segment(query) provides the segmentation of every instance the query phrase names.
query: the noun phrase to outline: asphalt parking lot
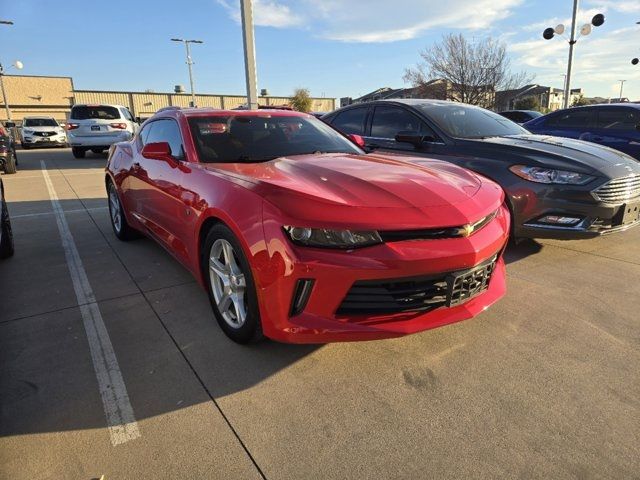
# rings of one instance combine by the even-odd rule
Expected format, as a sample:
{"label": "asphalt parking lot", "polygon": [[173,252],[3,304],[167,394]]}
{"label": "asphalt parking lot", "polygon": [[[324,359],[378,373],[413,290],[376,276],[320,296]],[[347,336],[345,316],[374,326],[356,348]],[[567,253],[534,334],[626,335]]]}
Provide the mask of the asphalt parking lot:
{"label": "asphalt parking lot", "polygon": [[[640,479],[640,228],[609,237],[579,242],[526,242],[508,250],[508,296],[475,319],[399,339],[359,343],[301,346],[268,342],[248,347],[233,344],[223,335],[212,316],[206,294],[174,259],[147,238],[123,244],[112,233],[107,212],[103,169],[106,157],[89,153],[86,159],[75,160],[68,149],[19,151],[19,173],[3,176],[15,237],[16,255],[0,265],[0,479],[182,478],[259,479],[485,478],[556,479]],[[93,295],[87,296],[103,320],[134,415],[119,438],[109,423],[88,334],[65,254],[55,204],[62,209]]]}

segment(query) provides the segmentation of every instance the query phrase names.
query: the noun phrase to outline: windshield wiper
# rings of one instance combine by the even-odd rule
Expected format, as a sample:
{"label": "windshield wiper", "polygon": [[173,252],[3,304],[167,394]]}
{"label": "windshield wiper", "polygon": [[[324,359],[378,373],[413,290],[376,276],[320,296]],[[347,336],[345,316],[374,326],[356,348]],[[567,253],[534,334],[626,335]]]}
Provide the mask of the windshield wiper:
{"label": "windshield wiper", "polygon": [[279,157],[274,156],[270,157],[256,158],[251,157],[247,155],[241,155],[235,160],[233,161],[238,162],[243,162],[252,163],[268,161],[272,160]]}

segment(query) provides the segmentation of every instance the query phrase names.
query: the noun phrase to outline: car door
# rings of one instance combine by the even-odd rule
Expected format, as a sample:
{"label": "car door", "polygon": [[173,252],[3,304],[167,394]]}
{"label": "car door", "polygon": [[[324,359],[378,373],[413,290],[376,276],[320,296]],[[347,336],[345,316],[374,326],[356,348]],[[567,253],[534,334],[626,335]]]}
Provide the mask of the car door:
{"label": "car door", "polygon": [[[134,208],[131,210],[139,214],[139,219],[147,228],[151,234],[168,247],[170,251],[186,261],[187,257],[183,224],[185,219],[186,210],[184,205],[183,176],[191,171],[186,165],[182,136],[177,120],[167,118],[156,120],[146,125],[144,130],[149,129],[139,143],[130,172]],[[166,142],[171,146],[172,161],[150,159],[142,156],[143,145],[157,142]]]}
{"label": "car door", "polygon": [[636,109],[632,107],[613,106],[598,109],[596,126],[593,131],[583,136],[583,139],[604,145],[618,150],[640,159],[640,109]]}
{"label": "car door", "polygon": [[580,139],[594,130],[596,122],[596,113],[594,108],[582,108],[570,109],[559,112],[549,116],[542,122],[536,125],[530,130],[535,133],[578,139]]}
{"label": "car door", "polygon": [[328,119],[327,122],[345,135],[353,134],[357,135],[364,136],[366,123],[369,109],[367,106],[360,106],[343,110]]}
{"label": "car door", "polygon": [[395,141],[395,135],[400,132],[414,132],[421,135],[432,137],[433,141],[428,143],[436,144],[440,142],[434,131],[423,121],[416,115],[402,107],[394,105],[376,105],[373,110],[370,126],[364,137],[367,147],[374,149],[394,150],[404,152],[411,152],[415,154],[415,149],[413,145],[406,143],[400,143]]}

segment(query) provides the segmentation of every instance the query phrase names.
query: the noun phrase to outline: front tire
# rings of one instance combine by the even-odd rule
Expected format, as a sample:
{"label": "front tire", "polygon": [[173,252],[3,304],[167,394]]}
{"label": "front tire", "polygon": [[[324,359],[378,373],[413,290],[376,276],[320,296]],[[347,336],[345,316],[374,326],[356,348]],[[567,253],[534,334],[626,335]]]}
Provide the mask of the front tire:
{"label": "front tire", "polygon": [[219,325],[225,334],[233,341],[240,344],[255,343],[263,338],[256,290],[250,265],[243,252],[241,245],[231,230],[223,224],[217,224],[210,229],[203,244],[201,264],[207,284],[209,296],[214,314]]}
{"label": "front tire", "polygon": [[124,211],[118,195],[117,190],[113,182],[109,181],[107,189],[108,193],[108,197],[109,211],[112,228],[117,238],[122,241],[127,241],[140,237],[139,233],[128,225]]}
{"label": "front tire", "polygon": [[76,147],[72,147],[72,153],[74,157],[78,159],[85,158],[86,150],[82,148]]}
{"label": "front tire", "polygon": [[1,231],[0,244],[0,258],[6,258],[12,256],[14,253],[14,245],[12,231],[8,211],[7,206],[5,202],[3,202],[0,217],[0,227]]}

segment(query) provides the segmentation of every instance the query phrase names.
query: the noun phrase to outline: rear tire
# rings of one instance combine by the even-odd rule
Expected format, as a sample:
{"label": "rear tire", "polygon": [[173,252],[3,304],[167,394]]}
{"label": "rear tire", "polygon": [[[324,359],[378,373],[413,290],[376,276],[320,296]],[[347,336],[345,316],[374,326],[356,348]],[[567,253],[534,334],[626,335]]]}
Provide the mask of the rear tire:
{"label": "rear tire", "polygon": [[7,205],[3,201],[0,216],[0,227],[2,230],[2,234],[0,240],[0,258],[6,258],[12,256],[14,253],[14,245],[11,226],[8,212]]}
{"label": "rear tire", "polygon": [[140,237],[141,235],[138,231],[132,228],[128,225],[124,211],[118,195],[117,189],[113,183],[110,180],[107,185],[108,201],[109,211],[112,228],[117,238],[122,241],[128,241]]}
{"label": "rear tire", "polygon": [[250,265],[239,242],[231,230],[223,224],[216,224],[209,231],[202,245],[201,264],[213,312],[220,327],[227,336],[236,343],[242,344],[255,343],[263,339],[261,322],[255,285]]}
{"label": "rear tire", "polygon": [[13,152],[9,151],[6,158],[4,165],[4,173],[7,174],[15,174],[17,171],[16,163],[16,158]]}
{"label": "rear tire", "polygon": [[74,157],[78,159],[83,158],[85,158],[86,150],[82,148],[77,147],[73,147],[72,149],[72,153]]}

